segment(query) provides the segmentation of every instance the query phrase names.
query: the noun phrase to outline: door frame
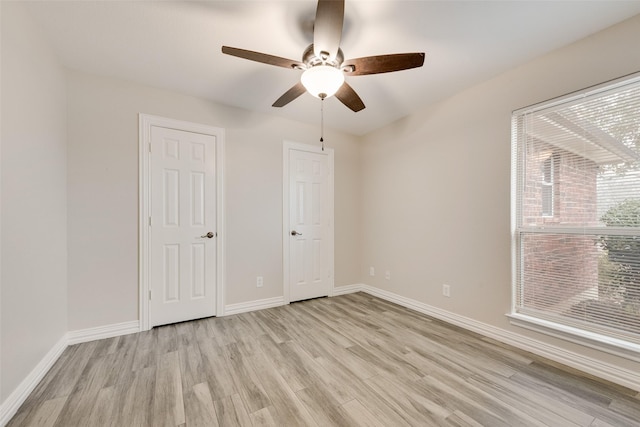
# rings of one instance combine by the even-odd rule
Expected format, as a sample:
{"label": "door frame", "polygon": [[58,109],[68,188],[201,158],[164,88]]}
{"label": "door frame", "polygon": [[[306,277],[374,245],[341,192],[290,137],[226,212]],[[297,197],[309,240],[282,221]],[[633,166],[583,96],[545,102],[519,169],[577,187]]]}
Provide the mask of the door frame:
{"label": "door frame", "polygon": [[329,175],[328,179],[327,198],[327,212],[329,223],[329,227],[327,239],[327,257],[329,272],[329,283],[328,296],[333,296],[335,284],[334,253],[334,150],[330,148],[325,148],[323,152],[320,147],[285,140],[283,143],[283,226],[282,230],[283,246],[283,299],[285,304],[290,304],[290,249],[291,243],[290,234],[290,209],[289,204],[290,200],[289,163],[290,151],[294,150],[326,155]]}
{"label": "door frame", "polygon": [[224,316],[225,263],[224,194],[224,166],[225,136],[224,129],[211,126],[140,113],[139,118],[139,315],[140,331],[149,330],[149,317],[150,309],[149,305],[150,249],[149,241],[150,237],[150,210],[151,206],[150,191],[151,180],[150,155],[151,131],[152,126],[161,127],[213,136],[216,138],[216,230],[217,234],[216,243],[216,253],[215,316]]}

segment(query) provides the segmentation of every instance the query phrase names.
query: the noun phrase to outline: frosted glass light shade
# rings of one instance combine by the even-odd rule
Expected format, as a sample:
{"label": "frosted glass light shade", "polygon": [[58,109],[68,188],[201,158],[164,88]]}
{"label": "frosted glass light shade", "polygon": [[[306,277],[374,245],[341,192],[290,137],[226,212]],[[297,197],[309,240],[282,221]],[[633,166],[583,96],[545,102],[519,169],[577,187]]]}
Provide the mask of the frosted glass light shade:
{"label": "frosted glass light shade", "polygon": [[325,65],[319,65],[308,69],[301,75],[301,82],[310,94],[319,98],[327,98],[335,94],[342,85],[345,79],[342,71],[334,67]]}

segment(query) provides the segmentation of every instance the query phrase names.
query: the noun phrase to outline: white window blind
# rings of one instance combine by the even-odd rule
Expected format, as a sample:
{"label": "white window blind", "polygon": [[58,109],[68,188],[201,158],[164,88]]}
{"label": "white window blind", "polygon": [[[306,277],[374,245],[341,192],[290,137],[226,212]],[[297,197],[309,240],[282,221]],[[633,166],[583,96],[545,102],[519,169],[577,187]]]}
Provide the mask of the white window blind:
{"label": "white window blind", "polygon": [[512,162],[514,169],[514,296],[513,309],[516,313],[640,345],[640,77],[635,77],[577,95],[513,112]]}

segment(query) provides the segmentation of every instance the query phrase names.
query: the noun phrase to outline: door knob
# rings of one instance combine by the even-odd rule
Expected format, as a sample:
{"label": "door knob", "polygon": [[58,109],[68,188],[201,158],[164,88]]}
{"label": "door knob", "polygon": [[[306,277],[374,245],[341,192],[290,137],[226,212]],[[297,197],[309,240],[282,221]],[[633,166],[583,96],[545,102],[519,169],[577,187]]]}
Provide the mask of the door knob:
{"label": "door knob", "polygon": [[291,230],[291,235],[294,236],[302,235],[302,233],[300,233],[295,230],[293,230],[292,232]]}
{"label": "door knob", "polygon": [[208,232],[208,233],[199,237],[203,238],[212,238],[216,235],[212,232]]}

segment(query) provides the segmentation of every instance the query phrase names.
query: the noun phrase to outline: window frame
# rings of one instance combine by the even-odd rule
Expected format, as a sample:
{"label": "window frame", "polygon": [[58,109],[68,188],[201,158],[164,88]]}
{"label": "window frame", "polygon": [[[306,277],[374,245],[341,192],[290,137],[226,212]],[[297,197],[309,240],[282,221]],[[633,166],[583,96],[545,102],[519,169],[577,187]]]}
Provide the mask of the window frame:
{"label": "window frame", "polygon": [[[518,312],[518,277],[522,241],[521,235],[532,232],[548,234],[577,232],[580,227],[545,228],[545,227],[518,226],[518,194],[522,190],[518,188],[519,158],[518,151],[518,117],[523,115],[537,112],[573,102],[578,102],[584,98],[631,84],[640,82],[640,71],[577,91],[573,92],[513,111],[511,122],[511,276],[511,303],[510,312],[506,314],[512,325],[578,344],[638,362],[640,362],[640,344],[601,333],[594,332],[544,318]],[[544,218],[552,218],[554,213],[555,173],[556,162],[552,153],[551,158],[551,215],[540,215]],[[631,230],[615,227],[588,227],[600,235],[620,235],[617,233],[627,234]],[[539,184],[544,185],[544,170]]]}

